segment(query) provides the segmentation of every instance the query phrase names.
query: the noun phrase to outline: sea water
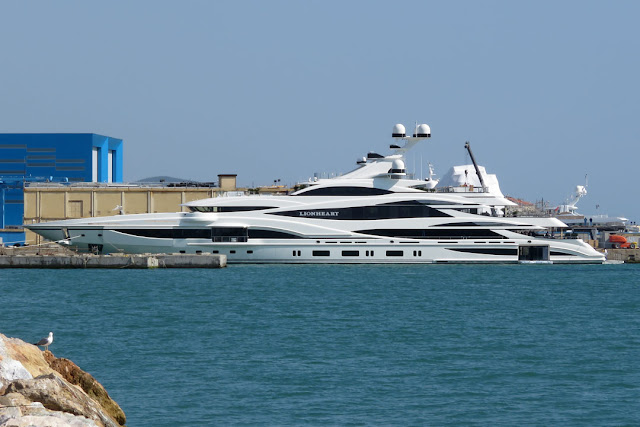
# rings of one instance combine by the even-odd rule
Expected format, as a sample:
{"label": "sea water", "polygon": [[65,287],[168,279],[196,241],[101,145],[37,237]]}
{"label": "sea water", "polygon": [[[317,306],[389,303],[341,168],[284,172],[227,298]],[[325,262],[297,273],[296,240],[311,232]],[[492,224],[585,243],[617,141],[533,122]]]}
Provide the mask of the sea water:
{"label": "sea water", "polygon": [[268,265],[234,266],[218,270],[0,270],[0,333],[33,342],[53,331],[56,339],[50,349],[58,357],[69,358],[98,379],[125,411],[129,426],[178,426],[246,424],[279,425],[523,425],[640,425],[640,265],[433,265],[429,266],[367,265]]}

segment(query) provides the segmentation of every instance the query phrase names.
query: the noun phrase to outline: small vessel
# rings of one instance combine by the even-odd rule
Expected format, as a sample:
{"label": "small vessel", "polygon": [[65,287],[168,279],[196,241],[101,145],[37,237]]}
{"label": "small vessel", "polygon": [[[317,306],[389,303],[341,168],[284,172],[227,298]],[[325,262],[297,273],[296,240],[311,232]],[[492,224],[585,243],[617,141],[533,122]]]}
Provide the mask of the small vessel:
{"label": "small vessel", "polygon": [[569,226],[578,227],[593,227],[605,231],[613,231],[624,230],[629,219],[622,217],[614,217],[602,214],[594,215],[584,215],[577,212],[577,204],[579,200],[587,194],[587,184],[583,185],[577,185],[573,194],[569,197],[565,203],[556,207],[554,211],[554,216],[562,221]]}
{"label": "small vessel", "polygon": [[416,126],[412,135],[407,135],[403,125],[395,125],[392,134],[391,155],[372,153],[357,161],[357,167],[344,175],[329,179],[313,179],[299,185],[293,194],[278,196],[217,197],[184,203],[190,212],[142,214],[68,220],[26,225],[29,229],[51,240],[62,242],[77,250],[98,253],[209,253],[226,254],[228,263],[579,263],[602,263],[605,257],[580,239],[553,239],[548,231],[567,227],[560,219],[549,217],[504,217],[504,207],[515,205],[501,193],[496,177],[477,165],[469,144],[464,145],[474,164],[454,169],[447,182],[440,183],[431,176],[427,179],[417,179],[407,174],[404,156],[412,147],[431,138],[430,126],[423,124]]}

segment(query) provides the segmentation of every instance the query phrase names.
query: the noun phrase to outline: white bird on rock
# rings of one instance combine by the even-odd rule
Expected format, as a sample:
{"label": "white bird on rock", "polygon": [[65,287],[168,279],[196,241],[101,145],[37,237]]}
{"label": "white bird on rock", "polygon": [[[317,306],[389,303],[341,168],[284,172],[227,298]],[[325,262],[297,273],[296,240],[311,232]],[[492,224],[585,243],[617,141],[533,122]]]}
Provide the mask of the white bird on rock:
{"label": "white bird on rock", "polygon": [[53,340],[53,332],[49,332],[49,333],[48,337],[42,338],[41,340],[34,344],[35,345],[39,346],[43,346],[45,347],[45,351],[48,351],[48,346],[52,344]]}

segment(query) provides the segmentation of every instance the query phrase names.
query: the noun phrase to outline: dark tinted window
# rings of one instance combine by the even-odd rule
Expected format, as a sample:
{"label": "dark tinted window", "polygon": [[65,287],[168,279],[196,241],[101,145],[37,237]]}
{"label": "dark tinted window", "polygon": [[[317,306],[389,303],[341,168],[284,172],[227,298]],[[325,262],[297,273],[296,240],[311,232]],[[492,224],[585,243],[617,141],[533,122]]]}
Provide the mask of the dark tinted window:
{"label": "dark tinted window", "polygon": [[250,211],[271,209],[274,207],[260,206],[192,206],[188,208],[193,212],[237,212]]}
{"label": "dark tinted window", "polygon": [[217,242],[247,242],[247,229],[239,227],[215,227],[211,229],[211,237],[212,241]]}
{"label": "dark tinted window", "polygon": [[[512,226],[512,224],[503,223],[495,222],[459,222],[455,223],[450,223],[440,224],[436,227],[505,227]],[[514,230],[512,231],[516,232],[519,230]]]}
{"label": "dark tinted window", "polygon": [[346,250],[342,251],[342,256],[359,256],[359,251],[355,250]]}
{"label": "dark tinted window", "polygon": [[294,239],[301,238],[300,236],[285,232],[272,230],[249,229],[248,234],[248,238],[263,239]]}
{"label": "dark tinted window", "polygon": [[365,187],[348,187],[325,187],[312,189],[296,195],[301,196],[369,196],[389,194],[393,192],[384,189]]}
{"label": "dark tinted window", "polygon": [[389,237],[400,237],[420,239],[454,239],[477,238],[493,238],[504,239],[503,236],[490,230],[476,229],[372,229],[368,230],[360,230],[354,232],[366,234]]}
{"label": "dark tinted window", "polygon": [[174,229],[170,228],[168,229],[115,229],[114,231],[126,234],[144,237],[176,239],[197,238],[204,238],[208,239],[211,238],[211,229]]}
{"label": "dark tinted window", "polygon": [[481,254],[500,255],[511,255],[515,256],[518,254],[518,250],[514,248],[511,249],[507,248],[449,248],[449,250],[460,252]]}
{"label": "dark tinted window", "polygon": [[340,220],[370,220],[400,218],[448,217],[451,216],[433,208],[425,205],[416,201],[401,202],[376,205],[344,208],[320,209],[300,210],[272,213],[275,215]]}
{"label": "dark tinted window", "polygon": [[403,255],[403,251],[399,251],[389,250],[391,251],[386,251],[386,256],[391,256],[402,257]]}
{"label": "dark tinted window", "polygon": [[330,256],[330,251],[326,250],[314,250],[312,253],[313,256]]}
{"label": "dark tinted window", "polygon": [[247,231],[245,228],[237,227],[215,227],[211,229],[211,236],[242,236],[246,235]]}
{"label": "dark tinted window", "polygon": [[463,213],[475,214],[478,214],[478,209],[464,208],[454,208],[452,209]]}

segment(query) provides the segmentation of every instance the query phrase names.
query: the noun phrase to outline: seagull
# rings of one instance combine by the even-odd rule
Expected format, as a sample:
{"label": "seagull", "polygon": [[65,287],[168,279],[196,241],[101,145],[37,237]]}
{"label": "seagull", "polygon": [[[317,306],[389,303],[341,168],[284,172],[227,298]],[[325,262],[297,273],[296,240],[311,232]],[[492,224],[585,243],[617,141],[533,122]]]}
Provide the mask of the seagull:
{"label": "seagull", "polygon": [[48,351],[48,346],[52,344],[53,340],[53,332],[49,332],[49,333],[48,337],[42,338],[41,340],[34,344],[35,345],[39,346],[43,346],[45,347],[45,351]]}

